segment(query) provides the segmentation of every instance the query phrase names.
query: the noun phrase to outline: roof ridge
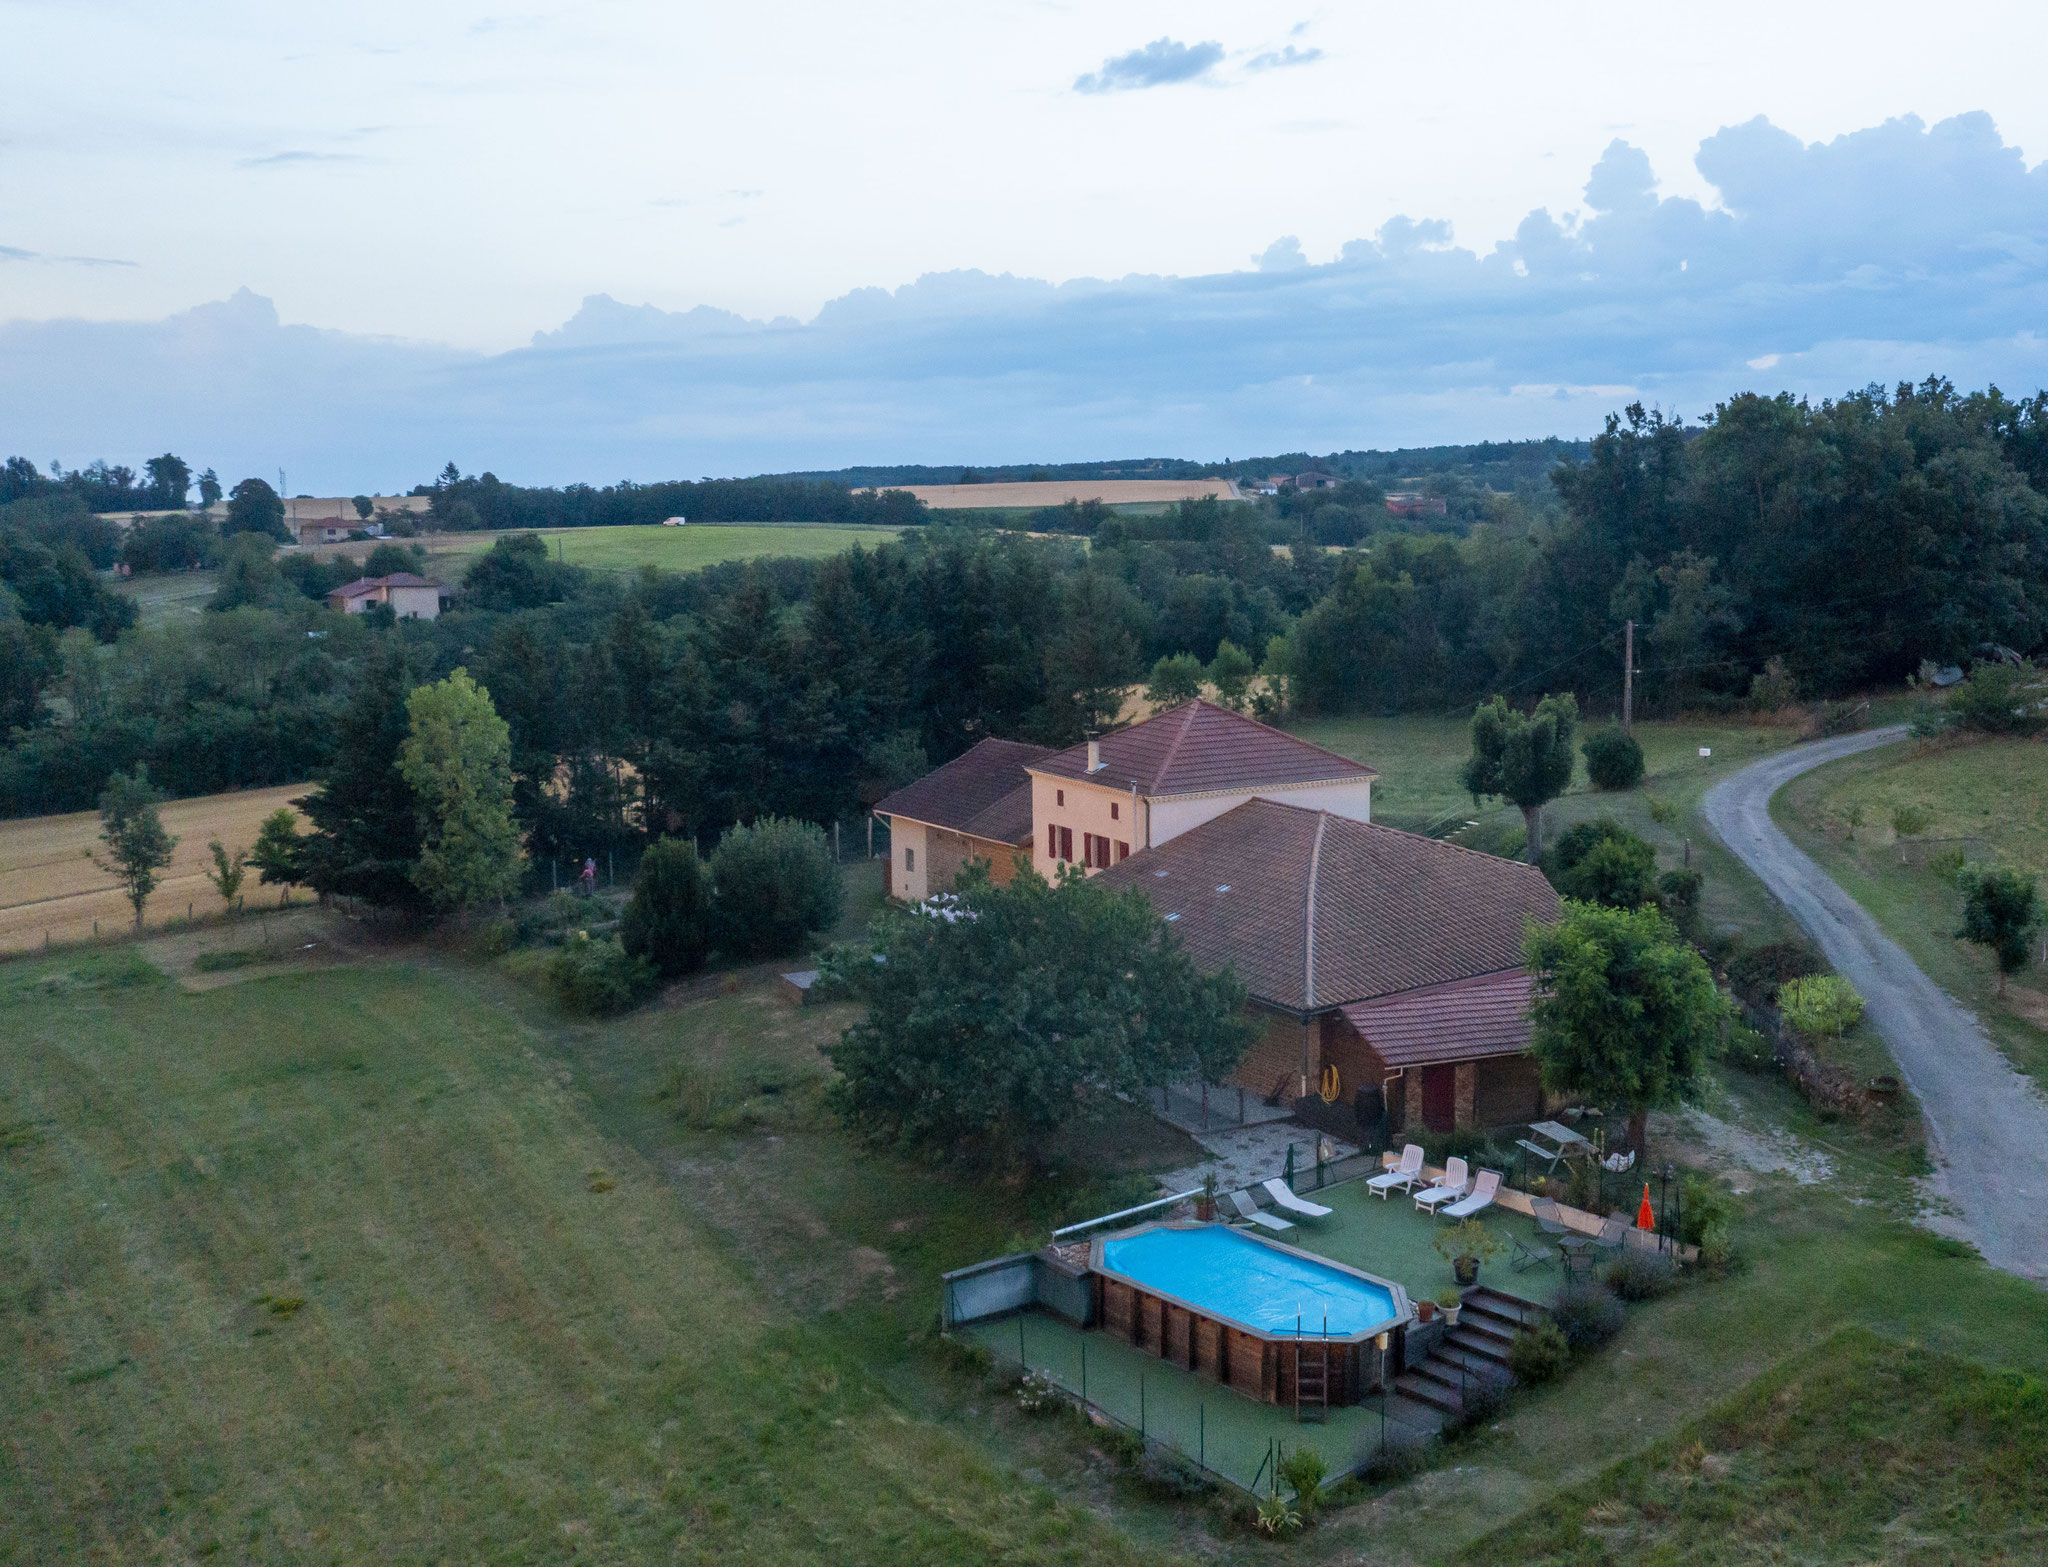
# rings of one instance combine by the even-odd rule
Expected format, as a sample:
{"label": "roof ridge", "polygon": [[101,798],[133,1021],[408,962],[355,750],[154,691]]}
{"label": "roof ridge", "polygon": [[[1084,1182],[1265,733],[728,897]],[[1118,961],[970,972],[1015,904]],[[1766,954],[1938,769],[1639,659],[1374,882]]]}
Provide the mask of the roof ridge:
{"label": "roof ridge", "polygon": [[1197,698],[1186,704],[1186,712],[1180,731],[1175,735],[1159,765],[1155,770],[1148,793],[1156,793],[1168,778],[1174,761],[1183,742],[1192,728],[1195,719],[1204,704]]}
{"label": "roof ridge", "polygon": [[1306,1006],[1312,1008],[1316,1005],[1314,967],[1315,949],[1316,899],[1320,854],[1329,816],[1328,811],[1318,811],[1317,831],[1312,846],[1307,878],[1304,996]]}

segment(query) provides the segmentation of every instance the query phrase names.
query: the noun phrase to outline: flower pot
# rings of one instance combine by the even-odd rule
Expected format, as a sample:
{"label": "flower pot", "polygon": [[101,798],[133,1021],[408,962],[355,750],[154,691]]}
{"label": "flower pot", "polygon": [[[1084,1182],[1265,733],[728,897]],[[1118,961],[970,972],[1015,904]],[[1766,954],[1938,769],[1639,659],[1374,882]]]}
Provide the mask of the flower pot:
{"label": "flower pot", "polygon": [[1476,1284],[1480,1265],[1476,1257],[1461,1257],[1453,1261],[1454,1277],[1461,1288],[1469,1288]]}
{"label": "flower pot", "polygon": [[1437,1308],[1434,1301],[1425,1299],[1414,1302],[1418,1323],[1427,1324],[1434,1320]]}
{"label": "flower pot", "polygon": [[1206,1223],[1215,1221],[1216,1209],[1214,1202],[1198,1198],[1195,1204],[1195,1214],[1198,1221]]}
{"label": "flower pot", "polygon": [[1440,1308],[1448,1328],[1457,1328],[1462,1306],[1457,1306],[1444,1306]]}

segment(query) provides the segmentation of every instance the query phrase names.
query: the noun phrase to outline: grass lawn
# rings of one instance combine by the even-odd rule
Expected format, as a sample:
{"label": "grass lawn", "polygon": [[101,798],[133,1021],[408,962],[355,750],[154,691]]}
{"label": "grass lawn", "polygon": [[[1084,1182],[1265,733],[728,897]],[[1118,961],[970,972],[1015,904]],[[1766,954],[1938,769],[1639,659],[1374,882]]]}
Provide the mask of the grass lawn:
{"label": "grass lawn", "polygon": [[134,602],[142,626],[152,628],[202,612],[217,589],[218,571],[202,570],[142,575],[128,578],[110,577],[107,585]]}
{"label": "grass lawn", "polygon": [[[1987,951],[1955,938],[1963,900],[1947,868],[1958,853],[1975,862],[2013,866],[2037,875],[2048,872],[2048,743],[1987,738],[1948,746],[1921,746],[1909,741],[1834,763],[1791,782],[1773,804],[1779,824],[1871,913],[1933,979],[1975,1012],[2015,1067],[2048,1081],[2048,1001],[2039,967],[2018,976],[2003,999],[1996,994],[1996,969]],[[1894,810],[1914,806],[1929,814],[1928,826],[1902,840],[1892,825]]]}
{"label": "grass lawn", "polygon": [[[889,528],[859,528],[812,524],[732,526],[691,524],[685,527],[630,526],[563,529],[543,533],[551,551],[567,563],[602,570],[635,570],[646,567],[685,572],[720,563],[768,556],[820,558],[841,554],[857,544],[870,548],[894,540],[900,530]],[[440,535],[425,540],[431,566],[445,572],[459,572],[469,558],[490,548],[499,534]]]}
{"label": "grass lawn", "polygon": [[[863,1363],[862,1340],[809,1319],[715,1239],[700,1192],[598,1125],[546,1021],[490,971],[399,960],[184,995],[124,953],[0,968],[0,1408],[0,1562],[150,1559],[798,1562],[1135,1560],[1141,1553],[1100,1521],[991,1464],[968,1443],[897,1405]],[[837,1254],[815,1261],[822,1288],[843,1285]]]}
{"label": "grass lawn", "polygon": [[1791,1560],[1808,1563],[2039,1563],[2048,1552],[2048,1393],[2038,1380],[1984,1369],[1922,1347],[1849,1328],[1775,1369],[1672,1436],[1469,1546],[1458,1559],[1473,1564],[1587,1564],[1683,1562],[1705,1567]]}

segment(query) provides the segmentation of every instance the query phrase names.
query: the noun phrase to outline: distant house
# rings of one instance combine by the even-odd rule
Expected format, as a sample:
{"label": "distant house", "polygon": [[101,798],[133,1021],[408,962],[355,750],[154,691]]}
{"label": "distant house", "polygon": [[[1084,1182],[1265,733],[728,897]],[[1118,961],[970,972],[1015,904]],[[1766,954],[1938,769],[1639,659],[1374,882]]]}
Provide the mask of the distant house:
{"label": "distant house", "polygon": [[293,525],[298,545],[305,547],[346,542],[351,531],[364,531],[371,526],[358,520],[343,520],[336,518],[315,520],[300,520]]}
{"label": "distant house", "polygon": [[446,584],[409,573],[398,573],[386,577],[358,579],[330,592],[326,597],[330,607],[349,613],[361,613],[378,604],[389,605],[398,618],[436,619],[446,605]]}
{"label": "distant house", "polygon": [[1386,509],[1390,514],[1398,516],[1445,516],[1447,512],[1447,500],[1440,496],[1429,496],[1418,493],[1390,493],[1385,500]]}
{"label": "distant house", "polygon": [[1299,491],[1337,488],[1341,481],[1336,476],[1321,470],[1312,470],[1293,476],[1293,487]]}
{"label": "distant house", "polygon": [[889,896],[915,903],[950,889],[960,870],[973,860],[987,861],[995,881],[1006,884],[1033,854],[1032,778],[1024,766],[1052,753],[1041,747],[1002,739],[985,739],[961,756],[886,797],[873,810],[890,824]]}

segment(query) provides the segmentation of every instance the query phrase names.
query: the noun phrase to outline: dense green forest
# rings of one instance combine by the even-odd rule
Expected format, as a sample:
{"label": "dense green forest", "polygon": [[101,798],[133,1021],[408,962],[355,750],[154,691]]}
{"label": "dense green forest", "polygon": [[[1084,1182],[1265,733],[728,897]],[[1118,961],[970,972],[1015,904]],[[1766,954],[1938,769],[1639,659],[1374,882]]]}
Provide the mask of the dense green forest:
{"label": "dense green forest", "polygon": [[[0,510],[0,649],[9,740],[0,755],[0,810],[15,815],[88,806],[110,773],[145,761],[157,782],[181,794],[279,782],[377,762],[407,688],[466,665],[511,725],[519,813],[537,858],[638,844],[649,831],[712,832],[766,814],[849,821],[892,786],[991,733],[1065,742],[1114,720],[1122,689],[1171,653],[1212,660],[1224,640],[1250,652],[1268,675],[1265,712],[1460,710],[1497,690],[1519,704],[1568,688],[1595,712],[1615,704],[1622,621],[1635,618],[1646,709],[1742,705],[1768,659],[1782,658],[1802,693],[1823,697],[1906,677],[1924,660],[1963,661],[1985,643],[2034,652],[2048,635],[2048,400],[1961,393],[1933,381],[1811,405],[1786,397],[1733,399],[1697,428],[1633,408],[1613,418],[1582,460],[1557,464],[1541,512],[1488,489],[1488,517],[1435,534],[1392,532],[1385,517],[1347,549],[1316,543],[1315,513],[1347,493],[1294,509],[1188,502],[1156,517],[1097,511],[1074,539],[930,524],[883,548],[816,562],[771,560],[686,574],[593,574],[555,562],[530,534],[501,539],[470,568],[451,611],[431,625],[332,614],[317,601],[338,568],[275,553],[263,533],[185,540],[222,569],[214,611],[161,627],[135,627],[102,571],[138,541],[44,495]],[[590,492],[497,489],[510,507],[575,506]]]}

